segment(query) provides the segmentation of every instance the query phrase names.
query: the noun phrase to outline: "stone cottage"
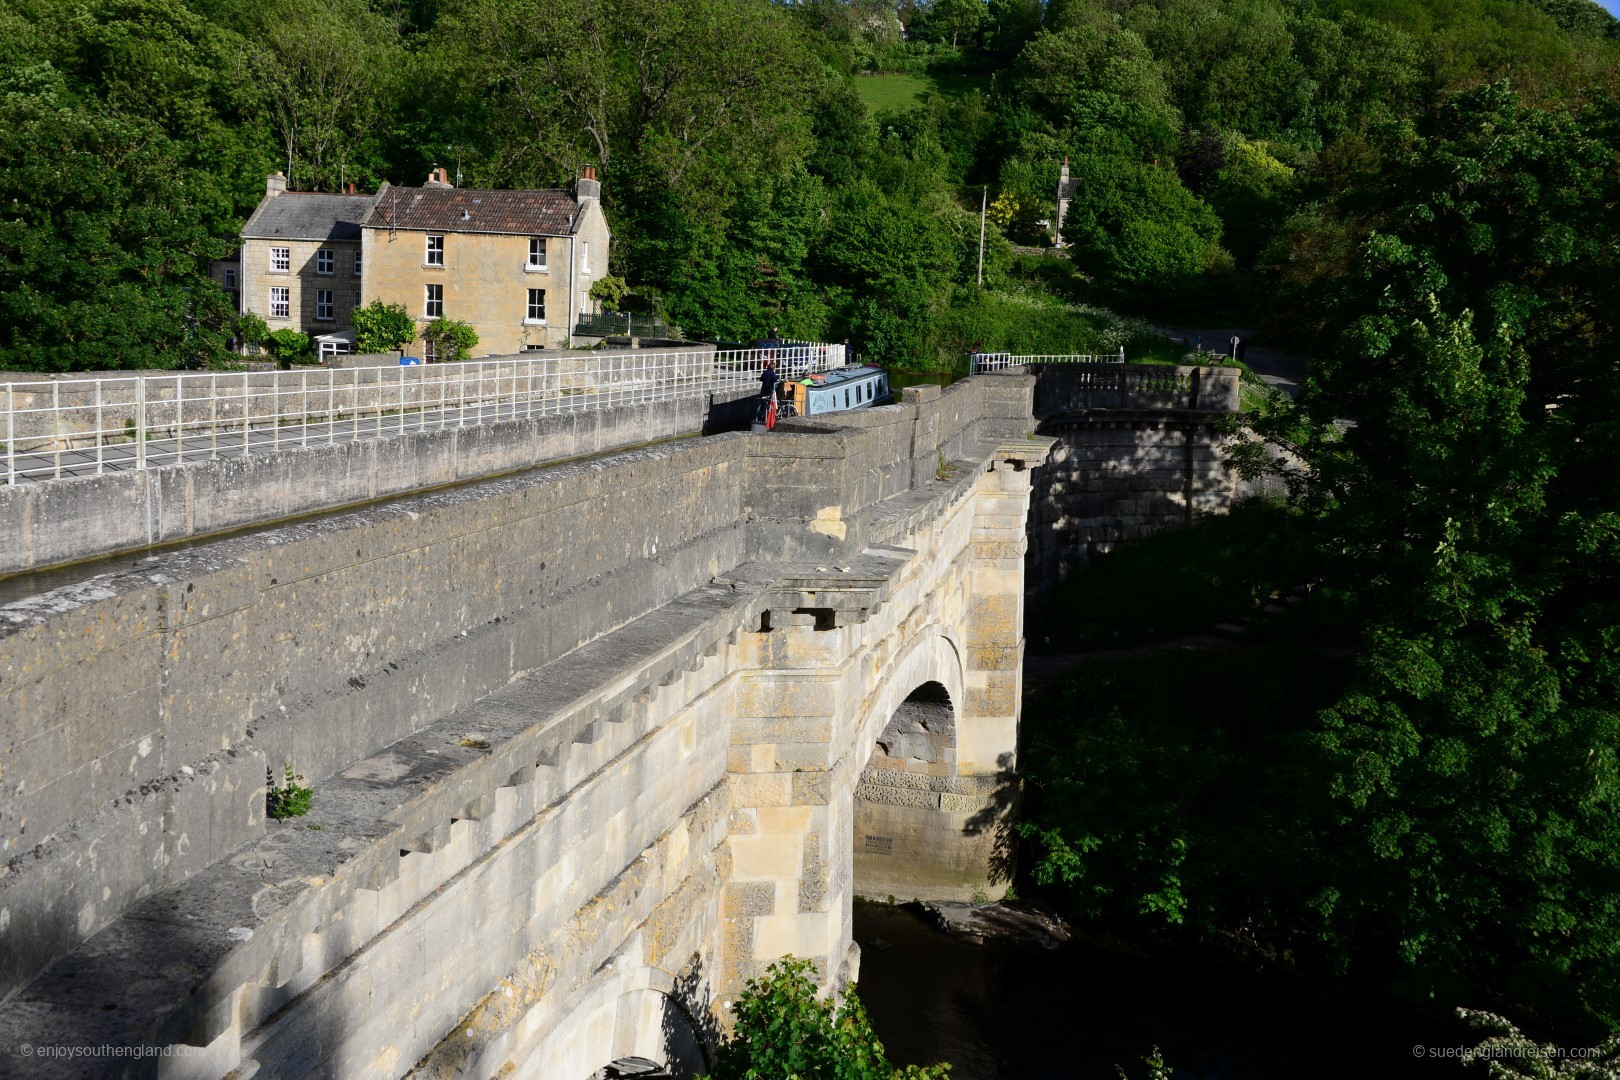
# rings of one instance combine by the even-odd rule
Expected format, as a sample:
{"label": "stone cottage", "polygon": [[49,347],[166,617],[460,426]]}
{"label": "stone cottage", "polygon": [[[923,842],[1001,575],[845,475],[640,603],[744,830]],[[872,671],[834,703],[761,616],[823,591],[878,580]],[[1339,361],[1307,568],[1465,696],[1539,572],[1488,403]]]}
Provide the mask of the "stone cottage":
{"label": "stone cottage", "polygon": [[[403,304],[423,327],[437,318],[453,318],[470,324],[480,337],[476,355],[506,354],[565,345],[580,315],[594,312],[590,285],[607,271],[611,234],[600,205],[600,184],[590,167],[572,192],[560,190],[489,190],[451,187],[443,169],[436,169],[423,187],[382,187],[361,224],[365,274],[361,298]],[[425,359],[433,359],[425,342],[418,343]]]}
{"label": "stone cottage", "polygon": [[226,290],[239,292],[239,310],[260,315],[272,331],[290,328],[315,338],[352,341],[351,311],[362,303],[363,261],[361,223],[376,201],[375,195],[290,192],[285,177],[280,172],[267,179],[265,197],[245,224],[236,260],[214,264],[213,275]]}
{"label": "stone cottage", "polygon": [[[209,271],[221,287],[238,295],[239,310],[258,314],[272,330],[292,329],[312,336],[319,351],[353,351],[352,311],[376,300],[405,307],[423,329],[433,320],[446,317],[471,323],[480,338],[474,355],[504,354],[565,345],[579,316],[597,311],[589,295],[592,283],[607,272],[611,233],[601,208],[600,183],[589,167],[575,190],[487,190],[452,187],[443,169],[435,169],[422,187],[384,186],[376,194],[292,192],[280,172],[266,179],[266,195],[242,229],[241,249],[231,258],[213,263]],[[413,348],[426,359],[434,359],[420,336]]]}

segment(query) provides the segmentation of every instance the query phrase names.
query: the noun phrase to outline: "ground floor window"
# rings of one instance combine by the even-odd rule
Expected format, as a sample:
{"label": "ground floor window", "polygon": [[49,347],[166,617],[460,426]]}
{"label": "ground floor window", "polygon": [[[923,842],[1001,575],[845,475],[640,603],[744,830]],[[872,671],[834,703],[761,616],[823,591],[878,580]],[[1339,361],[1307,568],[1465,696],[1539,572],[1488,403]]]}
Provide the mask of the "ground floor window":
{"label": "ground floor window", "polygon": [[316,289],[316,308],[315,319],[329,321],[334,319],[334,291],[330,289]]}
{"label": "ground floor window", "polygon": [[544,323],[546,318],[545,301],[545,289],[529,288],[527,292],[527,308],[526,321],[536,323]]}
{"label": "ground floor window", "polygon": [[424,339],[423,346],[423,360],[430,363],[438,361],[438,354],[433,342]]}
{"label": "ground floor window", "polygon": [[271,318],[290,318],[290,287],[269,287],[269,313]]}

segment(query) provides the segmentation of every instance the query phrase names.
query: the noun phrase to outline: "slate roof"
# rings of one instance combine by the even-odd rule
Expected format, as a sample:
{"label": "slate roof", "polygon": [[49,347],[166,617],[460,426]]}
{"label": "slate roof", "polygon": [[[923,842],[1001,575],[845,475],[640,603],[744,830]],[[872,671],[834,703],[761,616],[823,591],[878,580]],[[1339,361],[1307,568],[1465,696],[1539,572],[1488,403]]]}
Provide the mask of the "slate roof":
{"label": "slate roof", "polygon": [[252,238],[349,241],[358,242],[361,236],[360,224],[377,199],[377,195],[357,195],[287,192],[265,199],[243,227],[242,236]]}
{"label": "slate roof", "polygon": [[454,233],[480,233],[571,236],[579,224],[579,206],[573,194],[563,190],[489,190],[431,187],[388,187],[376,197],[376,204],[363,222],[364,227]]}

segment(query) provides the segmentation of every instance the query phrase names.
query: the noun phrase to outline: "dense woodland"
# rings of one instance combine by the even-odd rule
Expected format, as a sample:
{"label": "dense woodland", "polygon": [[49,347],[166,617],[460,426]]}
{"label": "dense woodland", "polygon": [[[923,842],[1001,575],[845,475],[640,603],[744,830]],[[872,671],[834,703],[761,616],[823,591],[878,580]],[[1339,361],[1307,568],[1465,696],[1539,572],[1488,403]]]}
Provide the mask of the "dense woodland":
{"label": "dense woodland", "polygon": [[[567,185],[587,163],[599,167],[628,299],[703,335],[746,340],[773,326],[803,338],[852,339],[866,356],[905,366],[951,366],[970,348],[1115,349],[1142,326],[1114,315],[1253,319],[1317,357],[1297,405],[1275,401],[1250,418],[1256,469],[1268,445],[1287,450],[1291,498],[1227,520],[1134,576],[1129,551],[1110,563],[1122,590],[1112,608],[1096,574],[1054,602],[1050,635],[1087,635],[1084,612],[1111,618],[1086,644],[1111,644],[1135,611],[1171,611],[1202,595],[1301,612],[1289,639],[1336,634],[1345,648],[1298,653],[1258,670],[1157,662],[1126,680],[1099,670],[1031,724],[1029,849],[1036,878],[1090,919],[1227,936],[1274,957],[1372,979],[1436,1004],[1498,1007],[1537,1029],[1585,1037],[1620,1024],[1620,272],[1620,45],[1614,21],[1590,0],[941,0],[924,5],[804,0],[0,0],[0,366],[49,370],[227,363],[234,318],[202,267],[224,253],[276,168],[305,190],[420,181],[435,163],[475,186]],[[1063,255],[1038,250],[1064,156],[1080,183]],[[860,90],[908,74],[931,88],[913,103],[873,113]],[[975,285],[980,196],[991,204],[984,287]],[[1154,581],[1183,583],[1168,606],[1142,601]]]}
{"label": "dense woodland", "polygon": [[[935,0],[926,5],[830,0],[154,0],[5,0],[0,5],[0,161],[0,366],[39,369],[202,366],[225,361],[232,315],[201,275],[205,259],[221,255],[277,168],[302,190],[419,182],[436,163],[474,187],[567,186],[587,163],[599,167],[616,239],[613,270],[634,287],[629,303],[657,310],[695,334],[744,341],[774,325],[802,338],[852,339],[866,356],[913,367],[959,364],[967,348],[1116,349],[1134,330],[1103,307],[1154,315],[1271,313],[1278,281],[1301,289],[1337,272],[1380,210],[1382,160],[1448,92],[1502,79],[1532,108],[1586,114],[1617,79],[1615,22],[1590,0]],[[1083,190],[1070,216],[1073,262],[1014,252],[1041,242],[1065,155]],[[869,72],[912,73],[934,89],[913,107],[872,114],[856,87]],[[975,287],[980,194],[993,201],[984,288]]]}

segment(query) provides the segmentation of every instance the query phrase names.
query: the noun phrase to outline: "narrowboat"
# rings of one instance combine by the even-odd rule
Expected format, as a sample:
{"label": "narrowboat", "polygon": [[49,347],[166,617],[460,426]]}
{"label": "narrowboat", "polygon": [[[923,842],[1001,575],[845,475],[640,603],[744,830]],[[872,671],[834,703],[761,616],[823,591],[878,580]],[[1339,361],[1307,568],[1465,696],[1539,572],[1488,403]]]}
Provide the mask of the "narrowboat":
{"label": "narrowboat", "polygon": [[797,415],[806,417],[861,408],[867,408],[887,402],[890,392],[886,370],[875,365],[852,365],[792,380],[787,383],[787,390]]}

